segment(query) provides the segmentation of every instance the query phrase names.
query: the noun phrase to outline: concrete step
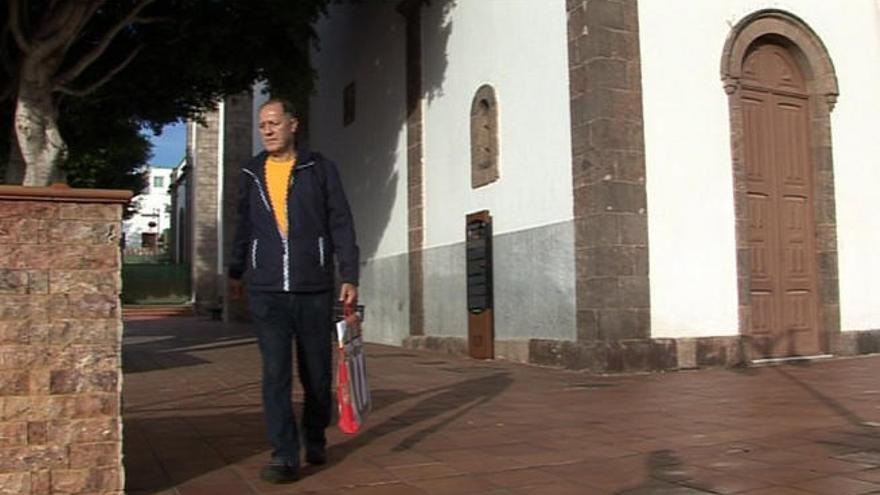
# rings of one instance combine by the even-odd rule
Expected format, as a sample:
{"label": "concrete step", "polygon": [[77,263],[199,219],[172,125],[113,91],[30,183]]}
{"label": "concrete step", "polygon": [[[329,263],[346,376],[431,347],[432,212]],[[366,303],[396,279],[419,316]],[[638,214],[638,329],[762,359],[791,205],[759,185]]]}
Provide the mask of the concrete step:
{"label": "concrete step", "polygon": [[192,304],[184,304],[182,305],[124,305],[122,309],[122,315],[123,319],[147,319],[162,318],[182,316],[194,316],[196,313]]}

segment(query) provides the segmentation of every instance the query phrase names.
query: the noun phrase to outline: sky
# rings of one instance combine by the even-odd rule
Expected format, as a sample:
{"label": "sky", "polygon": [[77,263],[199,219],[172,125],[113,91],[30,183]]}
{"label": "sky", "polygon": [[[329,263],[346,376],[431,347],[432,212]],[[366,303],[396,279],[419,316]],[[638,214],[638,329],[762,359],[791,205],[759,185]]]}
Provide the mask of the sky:
{"label": "sky", "polygon": [[158,136],[154,136],[151,131],[147,130],[145,134],[150,140],[153,145],[153,157],[149,160],[148,164],[155,167],[172,168],[178,165],[185,155],[186,127],[182,122],[164,126],[162,134]]}

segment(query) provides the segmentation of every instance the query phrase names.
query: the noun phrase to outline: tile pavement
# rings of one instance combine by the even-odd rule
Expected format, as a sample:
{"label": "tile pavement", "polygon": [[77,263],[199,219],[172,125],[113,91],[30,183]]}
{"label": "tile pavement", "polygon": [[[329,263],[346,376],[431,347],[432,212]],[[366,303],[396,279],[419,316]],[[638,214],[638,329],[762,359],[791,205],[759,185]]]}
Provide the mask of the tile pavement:
{"label": "tile pavement", "polygon": [[259,403],[259,355],[248,325],[228,325],[198,317],[126,320],[124,336],[124,452],[128,495],[190,495],[312,494],[369,495],[690,495],[713,494],[776,495],[848,495],[880,493],[880,356],[733,370],[705,370],[621,376],[602,376],[502,362],[482,361],[370,344],[368,365],[375,406],[366,431],[349,438],[333,427],[329,433],[329,463],[319,468],[305,465],[301,482],[277,487],[259,481],[259,469],[268,457]]}

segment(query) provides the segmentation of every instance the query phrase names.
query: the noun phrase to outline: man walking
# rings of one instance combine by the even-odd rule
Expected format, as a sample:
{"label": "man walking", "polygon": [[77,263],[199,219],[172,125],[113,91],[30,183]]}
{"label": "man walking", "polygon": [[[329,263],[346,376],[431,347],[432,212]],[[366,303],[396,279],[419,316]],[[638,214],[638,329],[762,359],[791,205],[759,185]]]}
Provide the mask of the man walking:
{"label": "man walking", "polygon": [[[274,484],[299,480],[300,452],[300,434],[304,443],[306,463],[323,465],[326,461],[325,433],[332,415],[331,387],[332,375],[332,317],[334,301],[334,254],[338,260],[341,285],[338,300],[352,305],[357,299],[359,253],[349,206],[335,165],[318,154],[296,145],[295,139],[298,123],[292,104],[282,99],[270,99],[259,108],[259,129],[264,150],[242,168],[238,201],[238,220],[229,267],[230,298],[239,298],[243,290],[242,276],[246,273],[249,306],[255,324],[262,361],[262,400],[268,435],[272,448],[271,461],[261,471],[261,478]],[[292,344],[295,339],[297,368],[305,399],[300,433],[292,408]]]}

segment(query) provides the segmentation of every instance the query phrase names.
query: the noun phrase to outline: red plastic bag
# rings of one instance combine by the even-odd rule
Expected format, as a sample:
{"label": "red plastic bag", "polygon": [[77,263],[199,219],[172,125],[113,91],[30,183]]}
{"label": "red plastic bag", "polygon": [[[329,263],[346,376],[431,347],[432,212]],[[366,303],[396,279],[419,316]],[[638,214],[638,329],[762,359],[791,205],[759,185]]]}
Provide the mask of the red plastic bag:
{"label": "red plastic bag", "polygon": [[[345,434],[356,434],[361,430],[371,407],[371,400],[366,371],[366,361],[364,353],[360,322],[362,318],[352,305],[346,305],[343,309],[343,317],[336,326],[339,347],[338,366],[336,377],[336,386],[338,410],[339,414],[338,426]],[[358,307],[361,312],[363,307]]]}

